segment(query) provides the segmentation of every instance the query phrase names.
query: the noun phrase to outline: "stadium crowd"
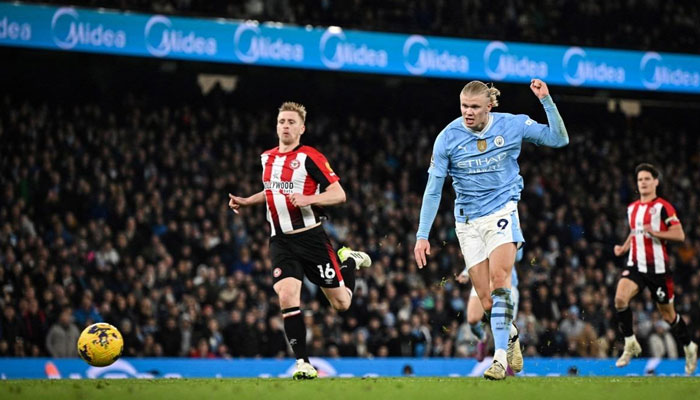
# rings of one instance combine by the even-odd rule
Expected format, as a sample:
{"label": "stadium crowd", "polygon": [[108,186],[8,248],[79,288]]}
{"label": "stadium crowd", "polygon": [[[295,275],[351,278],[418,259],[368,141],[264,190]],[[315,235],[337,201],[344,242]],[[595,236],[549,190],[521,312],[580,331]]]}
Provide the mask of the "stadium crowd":
{"label": "stadium crowd", "polygon": [[335,25],[345,28],[500,40],[592,46],[697,53],[700,46],[700,3],[686,0],[618,0],[601,2],[593,0],[538,0],[534,1],[510,0],[499,2],[480,0],[449,1],[415,0],[360,0],[346,1],[312,0],[295,1],[285,0],[157,0],[153,1],[135,0],[38,0],[42,3],[134,10],[143,12],[284,22],[293,24],[322,26]]}
{"label": "stadium crowd", "polygon": [[[227,207],[228,193],[251,194],[261,189],[259,153],[277,144],[274,132],[275,104],[260,112],[233,108],[215,97],[200,99],[205,106],[172,106],[126,98],[117,109],[90,102],[36,102],[4,94],[0,99],[0,307],[0,356],[76,356],[75,343],[81,328],[101,320],[118,326],[125,338],[125,356],[246,357],[290,356],[272,283],[268,250],[269,229],[262,206],[234,215]],[[627,236],[625,206],[635,199],[634,164],[643,161],[655,162],[664,173],[662,194],[675,205],[688,237],[683,245],[669,248],[676,281],[676,305],[697,338],[700,334],[700,203],[696,189],[700,183],[700,139],[673,119],[628,118],[616,113],[589,119],[564,114],[572,141],[567,148],[556,150],[524,145],[520,167],[526,183],[519,209],[527,244],[524,258],[519,264],[521,301],[517,319],[525,355],[611,357],[620,353],[613,308],[614,289],[624,260],[613,256],[612,247]],[[453,276],[464,267],[454,232],[451,188],[446,188],[442,207],[431,232],[434,252],[426,269],[417,270],[411,254],[433,138],[448,121],[406,119],[396,112],[380,119],[356,113],[336,115],[311,112],[303,142],[322,149],[341,178],[348,197],[347,203],[329,210],[331,218],[325,225],[334,242],[369,252],[374,266],[359,273],[352,308],[337,314],[313,285],[305,286],[303,306],[311,355],[329,357],[468,357],[474,355],[476,342],[464,320],[470,286],[457,284]],[[633,303],[637,334],[647,355],[676,357],[680,352],[647,291]]]}

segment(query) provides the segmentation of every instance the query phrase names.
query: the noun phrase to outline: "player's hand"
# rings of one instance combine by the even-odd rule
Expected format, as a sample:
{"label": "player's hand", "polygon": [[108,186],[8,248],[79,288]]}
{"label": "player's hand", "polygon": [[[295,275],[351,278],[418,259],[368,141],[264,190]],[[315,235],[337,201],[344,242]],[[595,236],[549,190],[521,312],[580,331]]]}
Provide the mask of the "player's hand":
{"label": "player's hand", "polygon": [[461,284],[466,284],[468,281],[469,283],[469,277],[467,274],[463,274],[461,273],[457,275],[455,279]]}
{"label": "player's hand", "polygon": [[235,196],[229,193],[229,200],[230,198],[228,205],[234,212],[234,213],[239,214],[239,209],[248,205],[247,200],[247,199]]}
{"label": "player's hand", "polygon": [[311,196],[307,196],[302,194],[296,193],[295,193],[288,196],[287,196],[290,202],[296,207],[302,207],[307,206],[311,204]]}
{"label": "player's hand", "polygon": [[615,245],[613,251],[614,249],[614,252],[615,256],[619,256],[623,255],[624,251],[624,250],[623,246],[619,245]]}
{"label": "player's hand", "polygon": [[651,225],[649,224],[645,224],[643,227],[644,232],[649,236],[652,237],[656,237],[656,232],[652,230]]}
{"label": "player's hand", "polygon": [[535,78],[531,80],[531,82],[530,87],[533,93],[540,99],[541,99],[549,95],[549,91],[547,86],[545,82],[539,79]]}
{"label": "player's hand", "polygon": [[417,265],[419,269],[423,268],[427,264],[426,255],[430,255],[431,253],[429,241],[425,239],[417,239],[414,249],[414,254]]}

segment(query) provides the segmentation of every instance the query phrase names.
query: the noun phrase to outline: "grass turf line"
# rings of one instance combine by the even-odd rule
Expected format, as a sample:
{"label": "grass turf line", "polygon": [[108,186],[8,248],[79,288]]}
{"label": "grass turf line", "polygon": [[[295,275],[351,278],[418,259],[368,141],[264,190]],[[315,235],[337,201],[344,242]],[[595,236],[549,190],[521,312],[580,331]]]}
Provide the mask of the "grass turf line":
{"label": "grass turf line", "polygon": [[138,379],[116,380],[16,380],[0,381],[0,398],[4,400],[30,400],[97,399],[160,400],[192,399],[197,400],[222,399],[230,400],[261,399],[306,400],[326,398],[334,400],[347,399],[396,399],[400,400],[419,399],[423,400],[434,399],[507,399],[520,400],[527,399],[550,400],[599,399],[632,400],[691,399],[700,397],[700,378],[664,377],[552,377],[548,378],[511,378],[501,382],[486,381],[482,378],[363,378],[319,379],[311,381],[293,381],[289,379],[169,379],[142,380]]}

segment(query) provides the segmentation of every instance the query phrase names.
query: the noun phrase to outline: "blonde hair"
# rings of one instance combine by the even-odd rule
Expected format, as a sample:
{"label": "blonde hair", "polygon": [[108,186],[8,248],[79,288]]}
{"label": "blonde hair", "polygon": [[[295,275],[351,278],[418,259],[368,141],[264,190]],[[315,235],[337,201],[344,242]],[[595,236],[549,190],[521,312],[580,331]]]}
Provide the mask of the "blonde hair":
{"label": "blonde hair", "polygon": [[305,121],[307,114],[306,108],[302,104],[288,101],[283,103],[279,108],[278,112],[288,111],[292,111],[297,113],[301,118],[303,124]]}
{"label": "blonde hair", "polygon": [[488,85],[480,81],[475,80],[470,82],[465,85],[460,94],[461,95],[485,95],[489,100],[493,108],[499,106],[498,97],[501,91],[494,87],[493,84]]}

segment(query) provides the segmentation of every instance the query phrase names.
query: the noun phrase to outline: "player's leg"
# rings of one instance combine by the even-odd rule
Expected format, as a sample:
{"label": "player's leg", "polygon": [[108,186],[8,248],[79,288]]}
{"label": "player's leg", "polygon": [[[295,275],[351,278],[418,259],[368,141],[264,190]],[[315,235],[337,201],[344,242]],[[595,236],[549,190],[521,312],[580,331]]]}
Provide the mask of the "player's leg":
{"label": "player's leg", "polygon": [[[491,300],[489,286],[489,268],[485,244],[477,228],[471,223],[461,223],[457,222],[455,229],[460,246],[472,285],[472,291],[475,292],[481,304],[483,313],[489,316],[491,308]],[[470,299],[469,305],[472,300]]]}
{"label": "player's leg", "polygon": [[[512,272],[516,251],[516,244],[511,242],[502,244],[495,248],[489,255],[489,273],[492,303],[491,316],[491,329],[493,334],[495,351],[494,356],[494,363],[498,362],[503,369],[504,375],[506,367],[510,364],[514,372],[522,371],[522,353],[516,362],[508,362],[509,341],[514,315],[513,316],[514,306],[510,288]],[[499,379],[499,377],[491,377],[491,379]]]}
{"label": "player's leg", "polygon": [[616,367],[623,367],[629,364],[630,360],[640,354],[642,349],[635,336],[633,330],[633,315],[629,306],[630,300],[640,291],[640,284],[635,281],[641,279],[639,273],[635,270],[631,268],[626,268],[623,272],[623,277],[619,280],[614,300],[617,313],[618,324],[618,328],[624,337],[625,343],[624,349],[622,354],[616,362]]}
{"label": "player's leg", "polygon": [[[524,364],[522,353],[522,351],[519,340],[519,333],[515,322],[517,318],[519,306],[519,289],[513,282],[511,277],[511,295],[513,302],[513,323],[512,323],[507,352],[507,357],[509,365],[507,369],[507,374],[511,376],[518,372],[522,371]],[[512,269],[515,270],[515,265]]]}
{"label": "player's leg", "polygon": [[654,282],[655,289],[652,290],[652,296],[656,299],[657,307],[665,321],[670,324],[672,334],[683,346],[686,360],[685,371],[687,375],[691,375],[695,370],[697,366],[697,352],[698,348],[697,344],[691,341],[691,336],[688,328],[683,318],[675,310],[673,299],[674,299],[674,293],[672,276],[669,274],[663,277],[659,277],[657,282]]}
{"label": "player's leg", "polygon": [[338,257],[340,261],[340,272],[342,276],[343,285],[339,287],[322,287],[322,290],[333,307],[339,311],[346,311],[351,305],[355,284],[355,274],[358,269],[371,267],[371,258],[367,253],[353,250],[347,247],[342,247],[338,252]]}
{"label": "player's leg", "polygon": [[284,328],[286,336],[296,358],[296,369],[293,375],[293,379],[312,379],[317,377],[317,372],[314,367],[310,364],[306,347],[306,328],[300,306],[301,289],[302,281],[296,278],[291,277],[287,277],[275,283],[273,287],[278,296],[284,323]]}
{"label": "player's leg", "polygon": [[[486,336],[483,327],[484,309],[474,284],[472,286],[467,306],[467,321],[471,331],[477,339],[475,359],[480,362],[486,357]],[[486,272],[484,279],[486,281],[481,285],[488,285],[487,274]],[[488,304],[491,301],[490,296],[485,293],[485,298],[488,299]],[[484,292],[488,292],[485,289]]]}
{"label": "player's leg", "polygon": [[481,321],[484,315],[490,319],[490,314],[492,307],[492,299],[490,295],[489,268],[489,261],[486,259],[469,268],[468,271],[474,292],[475,292],[481,306]]}
{"label": "player's leg", "polygon": [[485,339],[484,331],[482,327],[482,321],[484,314],[484,309],[474,287],[472,287],[467,306],[467,321],[471,331],[478,340],[481,341]]}
{"label": "player's leg", "polygon": [[355,272],[360,268],[365,268],[371,266],[371,259],[366,253],[350,249],[345,247],[339,250],[338,254],[334,251],[329,238],[322,228],[318,227],[303,233],[305,239],[299,253],[303,257],[305,274],[310,280],[321,288],[332,307],[339,311],[345,311],[350,307],[355,284]]}
{"label": "player's leg", "polygon": [[472,295],[469,300],[468,307],[468,322],[472,331],[479,339],[476,357],[478,361],[482,361],[486,355],[486,350],[485,333],[482,327],[482,323],[489,323],[491,318],[492,300],[490,293],[489,270],[489,260],[484,260],[472,266],[468,270],[472,284]]}
{"label": "player's leg", "polygon": [[309,362],[306,344],[306,329],[301,308],[301,292],[304,270],[294,253],[299,241],[299,237],[273,237],[270,242],[270,255],[273,266],[273,288],[279,299],[286,337],[295,355],[296,360],[296,368],[293,374],[293,379],[312,379],[317,377],[317,371]]}

